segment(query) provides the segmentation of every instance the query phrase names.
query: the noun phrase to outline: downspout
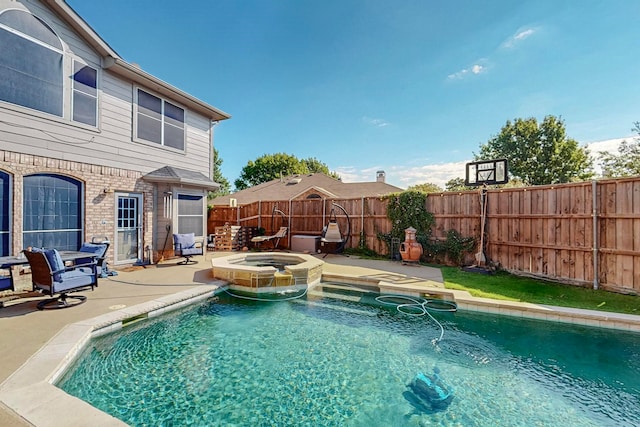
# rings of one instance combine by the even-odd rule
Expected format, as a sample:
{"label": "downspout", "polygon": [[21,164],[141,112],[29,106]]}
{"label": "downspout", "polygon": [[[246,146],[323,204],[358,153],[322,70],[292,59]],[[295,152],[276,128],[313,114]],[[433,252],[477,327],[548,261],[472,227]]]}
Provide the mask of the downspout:
{"label": "downspout", "polygon": [[215,175],[215,170],[216,166],[215,162],[214,141],[214,127],[219,124],[219,121],[215,120],[210,120],[210,166],[211,164],[210,171],[210,175],[211,173],[210,179],[213,180]]}
{"label": "downspout", "polygon": [[596,290],[599,288],[598,277],[599,277],[598,264],[598,225],[597,202],[597,184],[596,180],[592,180],[592,204],[593,238],[592,236],[593,244],[593,289]]}

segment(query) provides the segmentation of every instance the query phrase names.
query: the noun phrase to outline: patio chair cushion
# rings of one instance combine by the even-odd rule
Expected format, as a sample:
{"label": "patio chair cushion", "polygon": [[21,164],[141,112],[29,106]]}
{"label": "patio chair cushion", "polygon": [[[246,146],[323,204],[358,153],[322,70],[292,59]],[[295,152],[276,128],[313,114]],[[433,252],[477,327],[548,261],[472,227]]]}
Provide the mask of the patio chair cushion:
{"label": "patio chair cushion", "polygon": [[193,246],[195,247],[184,249],[183,248],[180,252],[180,256],[191,255],[202,255],[203,253],[203,248],[201,247],[197,247]]}
{"label": "patio chair cushion", "polygon": [[61,292],[81,287],[86,286],[92,285],[95,281],[95,274],[87,273],[86,269],[78,269],[74,270],[66,271],[60,274],[60,280],[58,283],[54,283],[55,292]]}
{"label": "patio chair cushion", "polygon": [[195,247],[195,233],[189,233],[187,234],[173,234],[174,240],[174,244],[177,250],[183,250],[191,249]]}
{"label": "patio chair cushion", "polygon": [[[96,254],[98,258],[102,258],[106,253],[108,246],[105,244],[92,243],[84,242],[81,246],[79,250],[81,252],[85,252],[89,253]],[[76,260],[76,264],[84,264],[91,263],[93,260],[92,256],[88,258],[83,258]]]}
{"label": "patio chair cushion", "polygon": [[8,276],[0,276],[0,291],[11,289],[13,288],[12,279]]}
{"label": "patio chair cushion", "polygon": [[33,248],[32,251],[35,252],[43,252],[48,262],[52,272],[56,272],[53,276],[53,280],[57,282],[61,280],[61,274],[65,267],[64,263],[59,253],[56,249],[45,249]]}

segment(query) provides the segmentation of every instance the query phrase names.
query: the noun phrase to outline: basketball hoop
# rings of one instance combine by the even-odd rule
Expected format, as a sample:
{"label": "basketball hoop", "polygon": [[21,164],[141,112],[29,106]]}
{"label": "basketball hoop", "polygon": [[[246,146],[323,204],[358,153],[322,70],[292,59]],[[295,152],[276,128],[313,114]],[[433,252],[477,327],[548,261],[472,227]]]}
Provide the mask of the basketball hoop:
{"label": "basketball hoop", "polygon": [[504,184],[508,182],[507,163],[507,159],[498,159],[496,160],[484,160],[472,162],[466,164],[466,169],[465,186],[476,186],[491,185]]}

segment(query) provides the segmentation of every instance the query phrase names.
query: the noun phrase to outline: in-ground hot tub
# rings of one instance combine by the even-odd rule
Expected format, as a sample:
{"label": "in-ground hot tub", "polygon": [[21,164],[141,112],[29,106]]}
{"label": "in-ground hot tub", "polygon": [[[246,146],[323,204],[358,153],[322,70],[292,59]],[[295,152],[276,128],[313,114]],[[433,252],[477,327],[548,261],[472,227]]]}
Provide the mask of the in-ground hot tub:
{"label": "in-ground hot tub", "polygon": [[320,282],[322,275],[322,266],[324,262],[310,255],[272,252],[250,253],[245,252],[211,259],[213,277],[222,280],[229,282],[231,288],[233,289],[255,293],[280,292],[290,289],[302,289]]}

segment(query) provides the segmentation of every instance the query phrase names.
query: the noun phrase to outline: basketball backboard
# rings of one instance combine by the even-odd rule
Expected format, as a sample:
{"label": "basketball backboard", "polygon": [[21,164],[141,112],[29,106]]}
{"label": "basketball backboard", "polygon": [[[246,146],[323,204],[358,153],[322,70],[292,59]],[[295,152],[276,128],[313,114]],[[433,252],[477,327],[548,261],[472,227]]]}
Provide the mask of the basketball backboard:
{"label": "basketball backboard", "polygon": [[476,186],[489,185],[504,184],[508,182],[507,163],[507,159],[498,159],[496,160],[484,160],[472,162],[466,164],[466,171],[465,186]]}

